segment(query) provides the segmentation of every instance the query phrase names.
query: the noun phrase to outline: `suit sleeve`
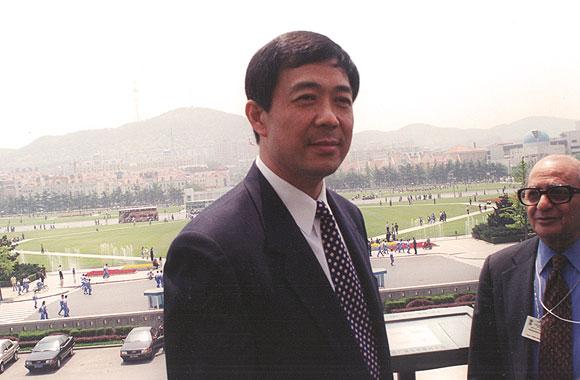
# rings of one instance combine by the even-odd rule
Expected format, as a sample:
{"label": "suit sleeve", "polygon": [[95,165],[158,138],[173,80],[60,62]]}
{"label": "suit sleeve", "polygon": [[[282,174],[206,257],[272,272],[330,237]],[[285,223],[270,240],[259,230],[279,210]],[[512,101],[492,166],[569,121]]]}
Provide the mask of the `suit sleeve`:
{"label": "suit sleeve", "polygon": [[497,328],[495,319],[493,283],[490,267],[490,260],[488,256],[483,266],[480,276],[477,297],[473,317],[471,331],[468,365],[468,379],[501,379],[502,375],[503,361],[500,352],[499,340],[497,334]]}
{"label": "suit sleeve", "polygon": [[235,273],[219,245],[212,240],[199,234],[185,232],[179,235],[170,247],[164,273],[165,300],[164,311],[166,363],[168,379],[217,378],[243,378],[246,369],[255,364],[255,353],[248,325],[243,322],[244,318],[240,292]]}

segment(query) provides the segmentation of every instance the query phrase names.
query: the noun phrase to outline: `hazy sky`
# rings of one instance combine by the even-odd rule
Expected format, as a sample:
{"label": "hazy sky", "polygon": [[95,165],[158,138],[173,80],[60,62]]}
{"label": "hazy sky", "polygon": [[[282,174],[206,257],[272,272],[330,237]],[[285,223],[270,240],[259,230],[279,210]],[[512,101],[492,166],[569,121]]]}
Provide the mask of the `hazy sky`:
{"label": "hazy sky", "polygon": [[485,128],[531,116],[551,116],[580,119],[580,70],[579,27],[580,3],[573,1],[387,1],[297,0],[281,2],[249,0],[227,1],[107,1],[52,1],[1,0],[0,5],[0,148],[19,148],[44,135],[58,135],[85,129],[116,127],[137,120],[136,99],[139,119],[147,119],[179,107],[207,107],[242,115],[245,101],[243,86],[245,69],[250,58],[257,49],[277,35],[290,30],[312,30],[328,35],[350,53],[361,73],[361,92],[355,104],[355,132],[371,129],[393,130],[412,123],[428,123],[443,127]]}

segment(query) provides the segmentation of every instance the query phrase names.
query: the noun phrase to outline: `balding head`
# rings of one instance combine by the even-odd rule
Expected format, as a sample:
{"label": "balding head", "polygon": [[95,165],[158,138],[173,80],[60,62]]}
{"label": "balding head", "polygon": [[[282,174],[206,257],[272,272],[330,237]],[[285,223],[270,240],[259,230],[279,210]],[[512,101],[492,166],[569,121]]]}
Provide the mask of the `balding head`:
{"label": "balding head", "polygon": [[574,172],[576,178],[577,184],[580,184],[580,161],[573,156],[565,155],[550,155],[543,158],[536,163],[530,172],[528,178],[528,183],[534,172],[540,170],[544,170],[547,168],[551,168],[556,171],[565,171],[569,170],[572,177],[574,177]]}
{"label": "balding head", "polygon": [[[541,239],[556,252],[562,252],[573,244],[576,240],[580,239],[580,194],[573,194],[570,202],[558,204],[552,203],[545,193],[536,206],[527,206],[527,213],[532,227]],[[553,186],[570,186],[576,189],[580,189],[580,161],[571,156],[561,155],[550,155],[538,161],[531,171],[528,180],[528,187],[546,190]]]}

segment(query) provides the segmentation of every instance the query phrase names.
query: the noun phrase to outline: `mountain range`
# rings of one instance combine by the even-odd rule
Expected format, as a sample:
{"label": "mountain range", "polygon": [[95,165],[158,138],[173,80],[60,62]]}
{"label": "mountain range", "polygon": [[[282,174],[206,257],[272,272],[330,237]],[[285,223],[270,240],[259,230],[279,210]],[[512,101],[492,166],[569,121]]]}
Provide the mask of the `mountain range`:
{"label": "mountain range", "polygon": [[[48,168],[97,159],[119,159],[136,162],[169,156],[174,157],[194,158],[200,163],[204,160],[229,165],[255,156],[257,151],[252,131],[245,117],[205,108],[179,108],[147,120],[131,123],[115,128],[80,131],[59,136],[45,136],[20,149],[0,149],[0,158],[4,168]],[[354,134],[351,150],[385,147],[415,146],[428,150],[442,150],[458,145],[484,147],[494,143],[521,142],[524,136],[532,130],[540,129],[553,138],[563,132],[575,129],[580,124],[577,120],[549,117],[530,117],[508,124],[498,125],[488,129],[473,129],[443,128],[426,124],[412,124],[393,131],[363,131]]]}

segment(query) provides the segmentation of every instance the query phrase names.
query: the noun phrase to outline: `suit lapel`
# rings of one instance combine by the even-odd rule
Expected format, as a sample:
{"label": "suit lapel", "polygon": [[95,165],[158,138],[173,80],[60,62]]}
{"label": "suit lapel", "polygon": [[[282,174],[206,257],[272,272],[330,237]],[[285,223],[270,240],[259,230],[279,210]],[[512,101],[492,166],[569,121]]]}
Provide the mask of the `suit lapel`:
{"label": "suit lapel", "polygon": [[259,203],[258,209],[263,217],[263,225],[265,233],[267,250],[270,254],[279,256],[283,263],[287,284],[308,311],[313,320],[326,338],[329,345],[341,359],[350,362],[360,354],[356,348],[357,346],[341,309],[338,300],[313,252],[289,212],[268,182],[254,166],[250,172],[250,180],[247,184],[248,189],[252,194],[254,201]]}
{"label": "suit lapel", "polygon": [[538,239],[532,239],[526,243],[522,250],[522,254],[515,256],[512,260],[513,266],[502,274],[502,291],[505,296],[504,301],[504,305],[506,320],[506,330],[510,332],[508,337],[512,351],[513,358],[511,361],[515,366],[524,364],[524,368],[516,367],[513,368],[514,373],[527,373],[531,346],[529,340],[521,336],[521,332],[527,316],[531,315],[532,309],[535,255],[537,251]]}

